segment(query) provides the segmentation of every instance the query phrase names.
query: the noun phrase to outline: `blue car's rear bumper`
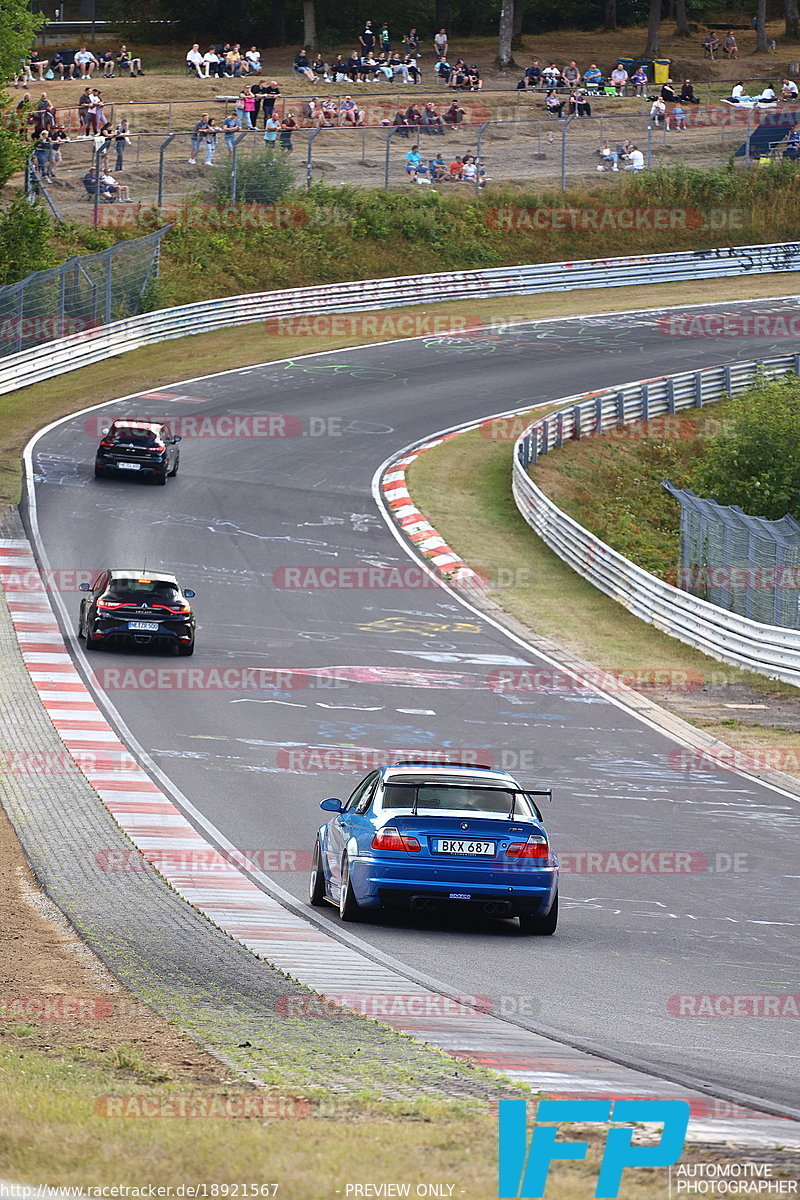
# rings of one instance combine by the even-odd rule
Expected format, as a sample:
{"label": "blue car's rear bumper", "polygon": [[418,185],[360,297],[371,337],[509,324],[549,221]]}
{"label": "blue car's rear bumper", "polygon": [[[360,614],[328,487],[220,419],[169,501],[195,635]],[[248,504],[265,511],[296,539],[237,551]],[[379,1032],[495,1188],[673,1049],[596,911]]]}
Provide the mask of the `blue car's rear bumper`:
{"label": "blue car's rear bumper", "polygon": [[424,908],[439,904],[467,904],[480,907],[497,915],[547,914],[557,891],[558,865],[524,869],[517,863],[510,863],[504,870],[488,864],[477,864],[474,859],[430,864],[417,861],[413,864],[370,857],[350,858],[350,873],[358,903],[361,907],[389,906],[411,908]]}

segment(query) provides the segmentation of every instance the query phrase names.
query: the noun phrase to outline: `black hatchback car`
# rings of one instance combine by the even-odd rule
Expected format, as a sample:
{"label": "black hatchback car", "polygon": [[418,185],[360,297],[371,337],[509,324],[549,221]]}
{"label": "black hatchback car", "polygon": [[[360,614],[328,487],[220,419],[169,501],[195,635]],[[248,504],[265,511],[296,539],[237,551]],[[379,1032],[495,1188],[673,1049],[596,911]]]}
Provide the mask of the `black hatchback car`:
{"label": "black hatchback car", "polygon": [[179,470],[180,452],[176,445],[181,439],[173,434],[166,423],[124,418],[114,421],[103,437],[97,450],[94,471],[96,479],[111,473],[124,473],[144,477],[153,477],[158,484],[164,485],[169,475],[175,476]]}
{"label": "black hatchback car", "polygon": [[195,618],[189,601],[196,593],[191,589],[182,590],[174,575],[158,572],[143,573],[135,570],[108,569],[101,572],[91,585],[82,583],[80,590],[90,593],[81,600],[78,635],[84,639],[87,650],[95,650],[107,645],[126,644],[159,647],[175,646],[179,655],[193,655],[195,642]]}

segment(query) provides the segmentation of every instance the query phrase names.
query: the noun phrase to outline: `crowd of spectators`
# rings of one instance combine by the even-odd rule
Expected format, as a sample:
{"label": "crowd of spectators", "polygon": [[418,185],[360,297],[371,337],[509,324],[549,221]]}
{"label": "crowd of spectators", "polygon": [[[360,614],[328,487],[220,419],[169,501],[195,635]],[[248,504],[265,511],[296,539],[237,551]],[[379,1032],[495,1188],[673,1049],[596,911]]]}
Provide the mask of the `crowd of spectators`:
{"label": "crowd of spectators", "polygon": [[91,80],[95,73],[104,78],[115,78],[116,73],[133,77],[144,75],[141,58],[135,55],[123,43],[117,52],[106,50],[96,54],[83,45],[76,50],[58,50],[48,57],[35,51],[20,64],[20,69],[12,76],[13,87],[26,86],[33,82],[74,80]]}

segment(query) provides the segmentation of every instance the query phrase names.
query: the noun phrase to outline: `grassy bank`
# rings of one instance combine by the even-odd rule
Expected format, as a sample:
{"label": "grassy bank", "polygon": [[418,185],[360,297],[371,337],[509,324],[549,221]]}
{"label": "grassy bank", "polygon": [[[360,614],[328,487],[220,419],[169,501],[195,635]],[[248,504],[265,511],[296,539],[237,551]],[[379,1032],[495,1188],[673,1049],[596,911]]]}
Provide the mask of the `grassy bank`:
{"label": "grassy bank", "polygon": [[[678,166],[637,177],[613,177],[613,185],[557,192],[498,186],[480,193],[401,193],[321,186],[285,197],[291,213],[290,228],[277,228],[256,214],[216,213],[198,206],[170,215],[177,225],[163,242],[161,279],[152,306],[184,303],[226,294],[367,278],[647,253],[793,240],[800,215],[800,170],[788,162],[768,171],[698,170]],[[151,209],[127,213],[124,229],[99,229],[70,225],[57,231],[49,248],[51,262],[112,245],[122,236],[137,236],[158,224]],[[616,214],[633,209],[662,214],[655,223],[632,228]]]}

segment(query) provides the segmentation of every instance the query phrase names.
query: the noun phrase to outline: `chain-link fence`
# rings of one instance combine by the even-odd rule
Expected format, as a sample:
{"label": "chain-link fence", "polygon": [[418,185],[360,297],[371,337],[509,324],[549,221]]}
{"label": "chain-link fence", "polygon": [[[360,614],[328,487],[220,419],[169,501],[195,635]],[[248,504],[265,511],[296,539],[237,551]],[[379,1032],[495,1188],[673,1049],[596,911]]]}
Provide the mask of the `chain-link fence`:
{"label": "chain-link fence", "polygon": [[16,284],[0,288],[0,356],[19,352],[48,340],[95,328],[113,320],[138,313],[148,282],[157,272],[160,241],[168,229],[164,228],[137,239],[124,241],[105,251],[73,258],[56,268],[31,274]]}
{"label": "chain-link fence", "polygon": [[[33,158],[34,168],[58,217],[104,223],[134,223],[133,214],[101,212],[84,180],[90,167],[106,168],[124,188],[133,208],[156,208],[166,216],[190,200],[212,203],[211,171],[235,173],[237,161],[264,153],[267,146],[286,152],[299,187],[319,182],[395,189],[430,180],[436,186],[478,189],[483,182],[513,183],[551,190],[587,183],[601,172],[621,172],[633,165],[626,153],[632,144],[641,152],[644,169],[681,162],[702,167],[723,164],[739,150],[742,163],[761,156],[780,156],[798,112],[781,109],[779,125],[748,109],[696,107],[686,114],[686,127],[652,122],[648,112],[614,110],[583,117],[538,115],[540,108],[511,105],[507,112],[486,106],[478,95],[458,105],[457,121],[445,121],[450,102],[409,87],[398,104],[396,98],[330,97],[327,114],[309,117],[303,103],[280,97],[273,110],[279,126],[291,113],[296,128],[265,130],[263,110],[254,129],[223,129],[219,115],[216,137],[192,141],[192,127],[167,133],[131,133],[127,142],[109,138],[98,154],[93,137],[79,137],[60,143],[54,159],[43,167]],[[417,144],[425,170],[414,175],[406,170],[406,155]],[[450,165],[471,155],[477,170],[460,173]],[[401,125],[411,107],[430,123]]]}
{"label": "chain-link fence", "polygon": [[775,520],[749,516],[736,506],[725,507],[697,495],[689,489],[679,490],[666,480],[663,487],[681,504],[679,587],[720,607],[764,624],[794,629],[800,627],[800,524],[790,516]]}

